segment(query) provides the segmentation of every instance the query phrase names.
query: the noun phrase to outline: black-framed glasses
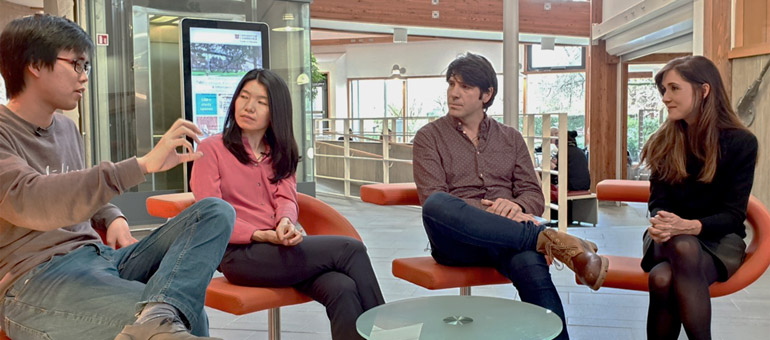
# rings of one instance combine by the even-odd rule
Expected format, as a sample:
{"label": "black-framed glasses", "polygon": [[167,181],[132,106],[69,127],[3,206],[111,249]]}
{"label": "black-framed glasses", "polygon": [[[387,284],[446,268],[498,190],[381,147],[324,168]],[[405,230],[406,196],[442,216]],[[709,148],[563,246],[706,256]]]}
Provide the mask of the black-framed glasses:
{"label": "black-framed glasses", "polygon": [[89,73],[91,69],[91,65],[88,61],[81,59],[71,59],[59,57],[56,58],[59,60],[66,61],[72,65],[75,71],[79,74],[83,73],[84,71],[87,75]]}

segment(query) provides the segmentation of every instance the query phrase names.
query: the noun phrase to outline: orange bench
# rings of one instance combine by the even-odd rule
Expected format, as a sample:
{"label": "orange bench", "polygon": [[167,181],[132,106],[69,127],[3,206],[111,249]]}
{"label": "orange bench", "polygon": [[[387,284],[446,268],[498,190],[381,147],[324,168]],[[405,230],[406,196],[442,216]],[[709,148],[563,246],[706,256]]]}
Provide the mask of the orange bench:
{"label": "orange bench", "polygon": [[[753,237],[746,250],[747,254],[744,263],[728,281],[711,284],[710,291],[712,297],[724,296],[740,290],[751,284],[763,274],[770,264],[770,213],[755,196],[750,196],[747,212],[747,219],[753,231]],[[602,287],[607,287],[643,291],[648,291],[648,274],[641,269],[641,258],[609,255],[609,270]],[[602,200],[640,202],[648,202],[650,189],[648,181],[616,180],[604,180],[597,184],[597,199]]]}
{"label": "orange bench", "polygon": [[[212,280],[207,290],[205,304],[210,307],[236,315],[241,315],[263,310],[268,310],[268,339],[280,339],[280,307],[309,302],[311,298],[290,287],[281,288],[249,287],[230,284],[225,277],[217,277]],[[298,192],[299,217],[297,222],[311,235],[340,235],[352,237],[361,240],[360,236],[347,219],[329,205],[313,197]],[[180,193],[152,196],[147,199],[147,207],[149,214],[157,217],[168,218],[175,216],[180,212],[195,202],[193,193]]]}
{"label": "orange bench", "polygon": [[[488,285],[508,283],[512,282],[499,273],[496,269],[489,267],[460,267],[446,266],[439,264],[430,256],[423,257],[399,258],[392,261],[392,272],[394,276],[431,290],[451,288],[460,288],[460,295],[470,295],[472,286]],[[363,185],[360,190],[360,198],[365,202],[381,205],[420,205],[415,183],[398,183],[396,184],[373,184]]]}

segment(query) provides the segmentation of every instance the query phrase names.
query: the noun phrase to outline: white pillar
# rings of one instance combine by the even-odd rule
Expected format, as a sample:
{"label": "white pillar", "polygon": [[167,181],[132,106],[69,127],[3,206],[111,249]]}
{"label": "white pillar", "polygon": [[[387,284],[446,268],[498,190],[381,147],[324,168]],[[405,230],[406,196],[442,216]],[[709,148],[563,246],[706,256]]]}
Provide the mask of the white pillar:
{"label": "white pillar", "polygon": [[519,4],[518,0],[504,0],[503,27],[503,70],[504,92],[503,97],[497,96],[497,98],[505,98],[504,113],[504,123],[517,129],[519,125],[519,67]]}

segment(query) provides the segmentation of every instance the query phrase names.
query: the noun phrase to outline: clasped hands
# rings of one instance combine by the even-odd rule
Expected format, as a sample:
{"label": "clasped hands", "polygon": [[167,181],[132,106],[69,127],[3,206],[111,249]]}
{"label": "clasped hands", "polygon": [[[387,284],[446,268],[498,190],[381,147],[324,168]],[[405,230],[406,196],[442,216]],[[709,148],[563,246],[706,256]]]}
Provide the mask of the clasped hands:
{"label": "clasped hands", "polygon": [[661,210],[654,217],[650,218],[651,225],[648,229],[648,233],[655,243],[662,243],[668,241],[671,237],[679,235],[696,235],[700,234],[702,225],[699,220],[692,220],[684,219],[673,213]]}
{"label": "clasped hands", "polygon": [[534,216],[530,214],[524,213],[522,207],[516,203],[504,198],[498,198],[493,201],[485,199],[481,200],[482,207],[486,207],[485,211],[505,217],[518,222],[523,222],[530,221],[536,224],[540,224],[540,222],[536,220]]}
{"label": "clasped hands", "polygon": [[267,242],[279,245],[288,246],[293,246],[299,244],[303,239],[303,229],[294,225],[289,218],[283,217],[274,230],[256,230],[252,235],[252,240],[258,242]]}

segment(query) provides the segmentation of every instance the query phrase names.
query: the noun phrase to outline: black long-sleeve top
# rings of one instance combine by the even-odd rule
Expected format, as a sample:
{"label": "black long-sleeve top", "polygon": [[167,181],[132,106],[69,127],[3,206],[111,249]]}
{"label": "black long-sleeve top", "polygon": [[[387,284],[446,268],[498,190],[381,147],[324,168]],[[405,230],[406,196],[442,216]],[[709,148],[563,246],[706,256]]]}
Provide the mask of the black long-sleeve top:
{"label": "black long-sleeve top", "polygon": [[655,216],[659,210],[671,212],[685,219],[697,219],[702,223],[702,229],[698,237],[711,240],[718,240],[730,233],[734,233],[742,237],[746,237],[744,221],[745,221],[748,202],[753,182],[758,146],[756,137],[748,131],[734,129],[721,131],[719,136],[720,150],[715,177],[710,184],[697,181],[698,175],[704,164],[692,155],[687,159],[687,169],[688,177],[682,182],[674,185],[660,181],[654,172],[651,177],[651,192],[648,206],[651,216]]}

